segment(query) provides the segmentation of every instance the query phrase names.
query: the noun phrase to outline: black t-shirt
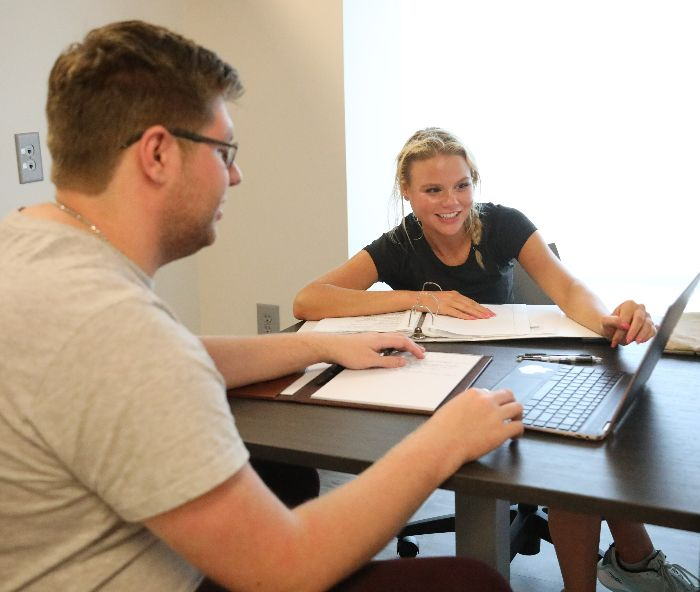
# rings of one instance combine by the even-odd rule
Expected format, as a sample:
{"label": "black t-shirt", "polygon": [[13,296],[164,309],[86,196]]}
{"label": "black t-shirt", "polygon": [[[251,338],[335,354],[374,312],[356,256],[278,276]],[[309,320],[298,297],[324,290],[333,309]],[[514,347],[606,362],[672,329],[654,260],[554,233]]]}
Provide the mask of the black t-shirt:
{"label": "black t-shirt", "polygon": [[408,237],[402,225],[383,235],[365,248],[373,260],[378,271],[379,280],[396,290],[421,290],[425,282],[436,282],[444,291],[455,290],[479,303],[488,304],[513,303],[512,284],[513,260],[517,258],[524,244],[536,229],[533,223],[518,210],[491,203],[483,203],[478,206],[483,227],[481,243],[478,248],[482,255],[485,269],[481,269],[476,261],[473,246],[465,263],[455,266],[447,266],[436,256],[422,235],[422,231],[413,215],[406,216],[405,221]]}

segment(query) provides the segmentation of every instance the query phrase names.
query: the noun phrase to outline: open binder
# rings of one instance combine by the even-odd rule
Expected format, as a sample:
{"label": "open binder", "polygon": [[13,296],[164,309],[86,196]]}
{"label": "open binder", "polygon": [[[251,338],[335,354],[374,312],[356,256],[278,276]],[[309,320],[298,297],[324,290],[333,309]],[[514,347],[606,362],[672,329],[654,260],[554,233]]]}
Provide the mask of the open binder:
{"label": "open binder", "polygon": [[531,331],[526,304],[511,304],[509,305],[490,305],[491,310],[498,311],[497,317],[486,319],[463,320],[435,313],[428,307],[413,307],[409,312],[409,330],[411,338],[417,341],[427,340],[436,341],[440,340],[485,339],[505,339],[520,338],[530,336]]}
{"label": "open binder", "polygon": [[416,340],[429,342],[474,341],[560,337],[591,339],[602,339],[600,335],[582,326],[569,318],[555,305],[503,304],[505,305],[487,305],[497,316],[487,319],[464,320],[445,315],[437,314],[423,308],[414,307],[410,310],[365,316],[326,318],[319,321],[308,321],[298,330],[302,332],[354,333],[370,331],[379,332],[396,332],[404,334]]}
{"label": "open binder", "polygon": [[268,381],[230,389],[227,395],[238,398],[248,398],[342,407],[422,414],[429,415],[451,398],[471,386],[484,369],[492,361],[492,356],[434,352],[426,352],[426,364],[420,365],[423,360],[395,369],[375,368],[360,370],[348,370],[336,365],[332,365],[293,394],[280,394],[291,384],[304,374],[298,373]]}

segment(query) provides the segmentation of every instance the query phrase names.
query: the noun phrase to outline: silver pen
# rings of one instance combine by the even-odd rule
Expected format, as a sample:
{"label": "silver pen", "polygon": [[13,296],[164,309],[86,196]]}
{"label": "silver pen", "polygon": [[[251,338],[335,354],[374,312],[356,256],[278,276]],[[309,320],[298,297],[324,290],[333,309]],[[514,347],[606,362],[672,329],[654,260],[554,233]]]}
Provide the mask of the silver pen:
{"label": "silver pen", "polygon": [[557,355],[535,354],[525,354],[517,356],[517,361],[538,361],[555,363],[574,364],[596,364],[602,362],[602,358],[597,356],[589,355]]}

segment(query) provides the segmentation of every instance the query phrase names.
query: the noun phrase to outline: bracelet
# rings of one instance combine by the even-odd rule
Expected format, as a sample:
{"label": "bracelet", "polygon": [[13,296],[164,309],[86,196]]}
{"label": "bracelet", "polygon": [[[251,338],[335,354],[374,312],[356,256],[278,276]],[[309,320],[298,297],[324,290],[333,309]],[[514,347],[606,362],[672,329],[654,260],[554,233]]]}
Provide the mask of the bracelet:
{"label": "bracelet", "polygon": [[[423,290],[418,292],[416,304],[415,303],[414,308],[422,308],[426,310],[432,314],[439,314],[439,308],[440,304],[438,299],[435,295],[430,292]],[[421,302],[421,296],[425,297],[429,296],[433,299],[435,304],[434,309],[432,308],[424,302]]]}

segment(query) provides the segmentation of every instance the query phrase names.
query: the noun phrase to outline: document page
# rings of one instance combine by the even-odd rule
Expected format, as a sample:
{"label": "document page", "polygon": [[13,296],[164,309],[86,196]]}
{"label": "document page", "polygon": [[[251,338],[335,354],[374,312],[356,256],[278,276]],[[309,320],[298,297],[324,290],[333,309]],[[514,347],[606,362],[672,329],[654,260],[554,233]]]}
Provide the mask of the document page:
{"label": "document page", "polygon": [[[411,332],[413,328],[409,326],[410,311],[402,311],[398,312],[366,316],[346,317],[335,317],[320,319],[313,328],[313,331],[320,332],[343,333],[374,332]],[[412,321],[414,327],[420,315],[414,313]]]}
{"label": "document page", "polygon": [[434,352],[426,352],[425,358],[420,360],[404,353],[407,364],[399,368],[377,368],[361,370],[344,370],[313,394],[311,398],[425,411],[434,411],[464,377],[481,359],[480,355]]}
{"label": "document page", "polygon": [[422,328],[424,333],[429,336],[440,337],[449,337],[454,336],[474,338],[493,337],[507,338],[512,337],[529,336],[530,330],[527,308],[525,304],[507,304],[503,305],[484,305],[497,315],[487,319],[465,320],[443,315],[427,316]]}
{"label": "document page", "polygon": [[534,337],[545,337],[549,336],[562,337],[601,338],[601,336],[566,316],[556,305],[528,305],[527,308],[532,335]]}
{"label": "document page", "polygon": [[598,334],[582,326],[566,316],[556,305],[538,305],[509,304],[505,305],[485,305],[496,313],[495,317],[487,319],[464,320],[443,315],[417,314],[412,315],[407,311],[356,317],[325,318],[319,321],[305,322],[298,332],[317,331],[339,333],[351,333],[367,331],[382,332],[400,332],[411,336],[419,317],[424,316],[422,330],[426,341],[480,341],[510,339],[519,339],[533,337],[565,337],[600,338]]}

